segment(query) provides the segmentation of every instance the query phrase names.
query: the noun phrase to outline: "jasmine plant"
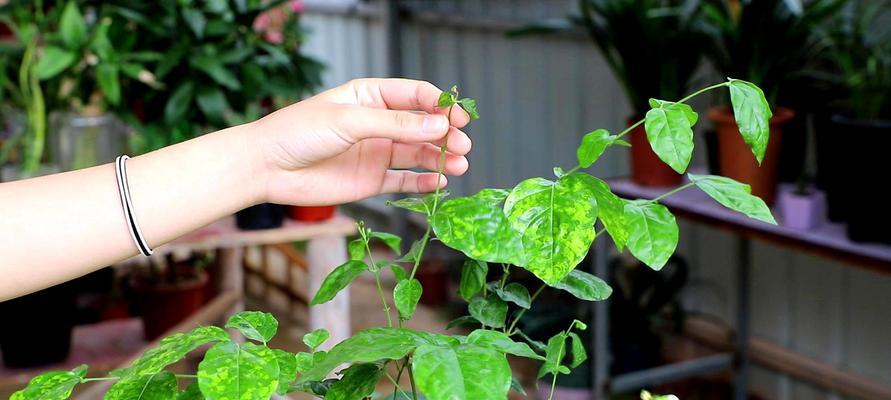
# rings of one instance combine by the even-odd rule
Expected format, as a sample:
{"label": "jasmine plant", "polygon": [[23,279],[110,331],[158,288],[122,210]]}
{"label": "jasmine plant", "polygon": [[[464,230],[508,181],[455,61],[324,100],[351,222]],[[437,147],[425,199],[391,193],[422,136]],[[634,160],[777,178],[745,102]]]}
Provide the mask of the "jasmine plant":
{"label": "jasmine plant", "polygon": [[[348,245],[350,260],[334,269],[311,300],[312,305],[326,303],[366,270],[373,274],[388,326],[365,329],[325,351],[320,347],[329,337],[323,329],[304,336],[308,351],[294,354],[267,346],[277,329],[277,321],[269,314],[258,312],[236,313],[226,325],[250,341],[241,344],[220,327],[202,327],[166,338],[156,347],[147,351],[129,367],[111,372],[108,377],[88,378],[86,365],[67,371],[45,373],[33,379],[26,388],[14,394],[11,399],[66,399],[78,384],[95,380],[115,380],[105,399],[267,399],[274,394],[303,391],[328,400],[370,399],[379,381],[387,380],[395,387],[387,399],[419,400],[472,399],[506,399],[510,390],[524,391],[512,374],[506,354],[540,362],[539,377],[551,382],[551,399],[557,378],[588,361],[580,334],[588,326],[576,319],[544,343],[530,339],[516,324],[544,290],[563,290],[586,302],[608,299],[612,290],[604,280],[576,268],[596,240],[610,238],[619,250],[625,250],[656,271],[664,266],[678,244],[678,226],[672,213],[659,201],[682,190],[696,186],[721,204],[757,220],[776,224],[768,208],[746,185],[721,176],[687,174],[690,182],[652,199],[623,199],[614,194],[606,182],[585,172],[613,145],[627,146],[623,139],[634,127],[644,124],[650,144],[657,155],[680,174],[687,171],[694,145],[692,129],[699,115],[685,102],[710,90],[728,89],[741,134],[758,162],[763,158],[769,134],[770,109],[762,91],[752,83],[731,78],[673,102],[650,98],[647,116],[616,135],[598,128],[581,139],[573,166],[555,168],[555,178],[533,177],[507,189],[487,188],[471,196],[450,198],[445,190],[391,202],[392,206],[422,214],[429,224],[424,234],[403,255],[401,237],[359,225],[359,237]],[[408,329],[404,324],[414,316],[424,286],[415,278],[428,243],[434,238],[468,257],[462,268],[459,295],[469,303],[469,313],[448,324],[473,326],[467,335],[447,335]],[[165,369],[198,347],[212,343],[195,375],[175,375]],[[474,119],[479,117],[474,100],[459,97],[456,87],[441,95],[437,106],[449,113],[460,104]],[[395,253],[397,262],[373,259],[369,243],[380,241]],[[541,283],[531,291],[510,276],[518,268],[529,270]],[[381,275],[392,274],[398,282],[391,294],[382,289]],[[641,393],[644,399],[671,399],[676,397]],[[487,281],[490,267],[501,273],[498,279]],[[179,379],[189,382],[184,391],[177,390]],[[407,375],[409,388],[399,383]],[[443,158],[447,151],[447,142],[441,149]],[[396,311],[389,308],[391,297]]]}

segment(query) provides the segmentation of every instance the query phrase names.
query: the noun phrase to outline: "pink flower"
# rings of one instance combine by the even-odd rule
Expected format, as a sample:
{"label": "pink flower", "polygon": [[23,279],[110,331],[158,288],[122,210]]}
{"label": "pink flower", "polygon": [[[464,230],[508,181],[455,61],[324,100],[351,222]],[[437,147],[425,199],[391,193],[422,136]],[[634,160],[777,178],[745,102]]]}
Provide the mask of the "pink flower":
{"label": "pink flower", "polygon": [[264,37],[267,42],[274,44],[279,44],[284,41],[284,37],[282,31],[270,30],[264,33]]}
{"label": "pink flower", "polygon": [[305,9],[305,8],[301,0],[291,0],[289,1],[290,7],[292,12],[297,13],[302,13]]}

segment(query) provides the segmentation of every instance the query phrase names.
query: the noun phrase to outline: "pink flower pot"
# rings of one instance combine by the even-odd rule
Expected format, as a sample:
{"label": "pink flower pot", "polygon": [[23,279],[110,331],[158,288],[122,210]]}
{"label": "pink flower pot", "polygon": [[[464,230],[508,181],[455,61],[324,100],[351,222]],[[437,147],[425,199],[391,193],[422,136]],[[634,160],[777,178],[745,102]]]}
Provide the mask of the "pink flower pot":
{"label": "pink flower pot", "polygon": [[781,223],[785,227],[796,230],[803,231],[808,231],[814,229],[819,226],[825,213],[825,196],[823,192],[815,190],[809,190],[803,194],[796,191],[790,187],[782,187],[777,200],[777,206],[779,210]]}

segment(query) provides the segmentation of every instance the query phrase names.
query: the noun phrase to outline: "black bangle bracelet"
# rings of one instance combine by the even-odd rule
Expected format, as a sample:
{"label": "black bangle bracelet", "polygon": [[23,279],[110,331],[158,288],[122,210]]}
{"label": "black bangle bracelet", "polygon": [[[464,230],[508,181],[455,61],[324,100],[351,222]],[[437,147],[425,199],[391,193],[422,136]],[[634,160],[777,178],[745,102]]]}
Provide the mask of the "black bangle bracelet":
{"label": "black bangle bracelet", "polygon": [[153,249],[149,246],[142,233],[132,211],[132,202],[129,189],[126,166],[126,162],[130,157],[126,155],[121,155],[116,158],[115,163],[115,170],[121,204],[128,229],[135,244],[140,253],[145,256],[149,256],[153,253]]}

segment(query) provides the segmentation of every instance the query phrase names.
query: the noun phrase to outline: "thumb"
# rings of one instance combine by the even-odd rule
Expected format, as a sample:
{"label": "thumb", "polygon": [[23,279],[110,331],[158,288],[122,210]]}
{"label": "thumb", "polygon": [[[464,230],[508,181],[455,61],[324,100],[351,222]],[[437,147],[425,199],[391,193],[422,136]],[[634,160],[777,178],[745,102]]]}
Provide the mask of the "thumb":
{"label": "thumb", "polygon": [[382,109],[358,106],[346,106],[338,110],[339,115],[335,120],[336,129],[346,138],[353,142],[371,138],[385,138],[404,143],[420,143],[434,141],[445,137],[450,129],[448,119],[444,115]]}

